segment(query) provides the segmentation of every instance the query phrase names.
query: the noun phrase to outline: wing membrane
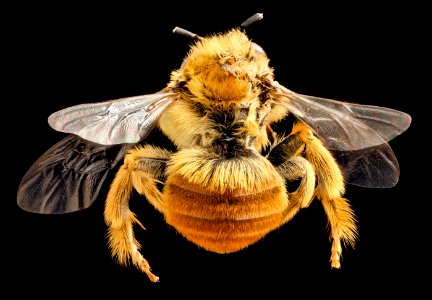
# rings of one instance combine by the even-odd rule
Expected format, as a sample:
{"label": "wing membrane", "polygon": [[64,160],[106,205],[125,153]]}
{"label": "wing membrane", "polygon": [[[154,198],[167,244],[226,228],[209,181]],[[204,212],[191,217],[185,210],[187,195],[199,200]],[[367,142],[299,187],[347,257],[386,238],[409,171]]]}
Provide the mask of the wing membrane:
{"label": "wing membrane", "polygon": [[293,92],[282,86],[278,86],[279,91],[275,95],[275,99],[287,107],[288,111],[310,126],[328,149],[332,150],[339,164],[346,176],[347,183],[365,187],[387,188],[392,187],[398,182],[400,172],[398,162],[388,142],[405,131],[410,125],[411,117],[403,112],[383,107],[350,103],[304,95]]}
{"label": "wing membrane", "polygon": [[157,119],[161,113],[174,99],[174,93],[156,93],[152,94],[125,98],[99,103],[83,104],[69,107],[51,114],[48,119],[50,126],[57,131],[75,134],[89,141],[104,145],[111,145],[125,143],[136,143],[145,138],[154,127]]}
{"label": "wing membrane", "polygon": [[118,164],[132,144],[108,146],[92,143],[74,135],[69,135],[47,150],[31,167],[24,176],[20,184],[17,195],[17,203],[24,210],[37,213],[52,214],[58,214],[71,212],[87,208],[93,204],[97,197],[109,172]]}
{"label": "wing membrane", "polygon": [[409,126],[412,118],[406,113],[393,109],[376,106],[356,104],[298,94],[283,87],[281,90],[287,99],[284,103],[290,111],[314,129],[315,133],[322,139],[328,149],[344,151],[357,150],[384,144],[405,131]]}
{"label": "wing membrane", "polygon": [[332,151],[339,165],[345,174],[347,183],[354,185],[371,188],[390,188],[395,186],[399,180],[400,168],[396,157],[388,143],[360,150],[346,151]]}

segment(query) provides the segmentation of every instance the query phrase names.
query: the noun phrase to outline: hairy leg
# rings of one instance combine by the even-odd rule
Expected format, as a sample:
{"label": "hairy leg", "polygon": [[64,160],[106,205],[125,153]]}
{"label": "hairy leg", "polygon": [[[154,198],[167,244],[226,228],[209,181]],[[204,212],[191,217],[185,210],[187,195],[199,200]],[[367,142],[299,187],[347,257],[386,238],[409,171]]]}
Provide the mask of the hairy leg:
{"label": "hairy leg", "polygon": [[124,162],[117,173],[112,183],[106,200],[104,213],[105,221],[108,226],[108,234],[109,244],[113,256],[116,257],[119,263],[125,265],[130,261],[139,269],[147,274],[151,281],[158,281],[158,277],[153,274],[150,270],[150,266],[139,251],[141,245],[134,239],[133,228],[133,224],[137,224],[143,227],[129,208],[129,200],[133,187],[141,194],[143,194],[154,207],[161,212],[163,212],[163,196],[157,187],[157,183],[164,179],[164,172],[166,161],[172,153],[163,149],[150,146],[131,149],[125,157]]}
{"label": "hairy leg", "polygon": [[348,200],[342,197],[345,191],[345,185],[343,177],[339,167],[330,152],[324,146],[319,139],[314,136],[311,129],[303,123],[299,122],[294,125],[292,133],[299,137],[304,142],[304,156],[312,165],[317,176],[317,186],[315,192],[316,197],[321,201],[329,221],[330,229],[330,237],[332,241],[331,258],[331,266],[335,268],[340,268],[340,259],[342,252],[342,242],[354,246],[358,234],[356,224],[355,215],[348,202]]}
{"label": "hairy leg", "polygon": [[315,173],[311,164],[303,157],[294,157],[285,162],[281,165],[277,167],[278,172],[288,180],[293,181],[301,178],[301,181],[296,191],[289,193],[289,203],[284,216],[283,223],[290,221],[300,209],[308,207],[314,197],[315,183]]}
{"label": "hairy leg", "polygon": [[293,218],[298,212],[302,208],[309,206],[314,197],[315,183],[315,172],[312,165],[304,158],[300,156],[304,149],[304,143],[298,134],[290,134],[289,136],[282,138],[276,138],[275,142],[267,157],[275,166],[277,171],[288,181],[294,181],[298,179],[301,179],[300,183],[296,191],[289,193],[289,203],[284,215],[282,224],[287,222]]}

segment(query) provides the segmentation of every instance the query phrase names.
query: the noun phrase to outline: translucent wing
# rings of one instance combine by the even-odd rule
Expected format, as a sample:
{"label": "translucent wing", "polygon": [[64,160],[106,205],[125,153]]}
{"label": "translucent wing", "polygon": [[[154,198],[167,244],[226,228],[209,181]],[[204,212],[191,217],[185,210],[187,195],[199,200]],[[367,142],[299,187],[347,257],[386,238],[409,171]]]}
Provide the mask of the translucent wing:
{"label": "translucent wing", "polygon": [[363,149],[350,151],[333,151],[333,154],[346,176],[346,181],[347,183],[364,187],[375,188],[390,188],[396,185],[399,179],[400,170],[397,159],[388,143]]}
{"label": "translucent wing", "polygon": [[377,187],[382,188],[393,187],[399,180],[399,167],[396,157],[387,142],[404,132],[410,125],[411,117],[403,112],[383,107],[357,104],[344,102],[298,94],[282,86],[278,86],[279,90],[273,97],[287,107],[290,112],[310,126],[328,149],[332,150],[346,174],[347,182],[351,184],[367,187]]}
{"label": "translucent wing", "polygon": [[357,150],[380,145],[389,141],[404,132],[409,126],[412,118],[406,113],[393,109],[376,106],[355,104],[310,96],[295,93],[284,87],[280,86],[281,93],[276,95],[281,97],[283,104],[287,106],[288,110],[313,128],[315,132],[324,142],[328,149],[344,151]]}
{"label": "translucent wing", "polygon": [[118,164],[132,144],[108,146],[92,143],[74,135],[69,135],[50,148],[35,162],[22,179],[17,194],[17,203],[24,210],[37,213],[55,214],[66,213],[88,208],[96,200],[106,178],[109,172]]}
{"label": "translucent wing", "polygon": [[75,134],[89,141],[104,145],[111,145],[125,143],[136,143],[145,138],[154,127],[157,119],[163,110],[173,101],[175,93],[156,93],[154,94],[144,95],[119,99],[105,102],[78,105],[66,108],[50,115],[48,121],[51,127],[57,131]]}

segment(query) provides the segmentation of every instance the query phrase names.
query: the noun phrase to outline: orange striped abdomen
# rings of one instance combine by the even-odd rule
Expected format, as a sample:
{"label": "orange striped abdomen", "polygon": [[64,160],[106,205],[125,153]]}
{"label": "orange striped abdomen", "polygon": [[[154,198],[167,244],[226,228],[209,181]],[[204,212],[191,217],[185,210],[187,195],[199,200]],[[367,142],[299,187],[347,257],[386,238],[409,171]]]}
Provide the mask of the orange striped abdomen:
{"label": "orange striped abdomen", "polygon": [[200,185],[188,181],[180,176],[176,175],[169,178],[164,188],[165,202],[165,214],[166,222],[174,227],[188,240],[209,251],[220,253],[228,253],[240,250],[256,242],[268,233],[281,225],[282,215],[287,206],[288,201],[285,187],[280,185],[270,186],[264,186],[258,191],[251,192],[238,189],[221,192],[211,191]]}

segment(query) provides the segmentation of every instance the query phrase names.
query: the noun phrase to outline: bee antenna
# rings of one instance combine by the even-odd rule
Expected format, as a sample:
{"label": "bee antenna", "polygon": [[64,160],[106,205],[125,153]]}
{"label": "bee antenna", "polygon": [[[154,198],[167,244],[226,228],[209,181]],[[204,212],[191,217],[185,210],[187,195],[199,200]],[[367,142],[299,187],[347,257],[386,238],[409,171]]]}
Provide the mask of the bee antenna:
{"label": "bee antenna", "polygon": [[177,33],[178,34],[187,36],[194,39],[203,39],[202,37],[196,34],[182,28],[176,26],[173,30],[173,33]]}
{"label": "bee antenna", "polygon": [[262,19],[263,19],[263,13],[256,13],[250,17],[243,22],[240,26],[243,27],[247,27],[253,23]]}

